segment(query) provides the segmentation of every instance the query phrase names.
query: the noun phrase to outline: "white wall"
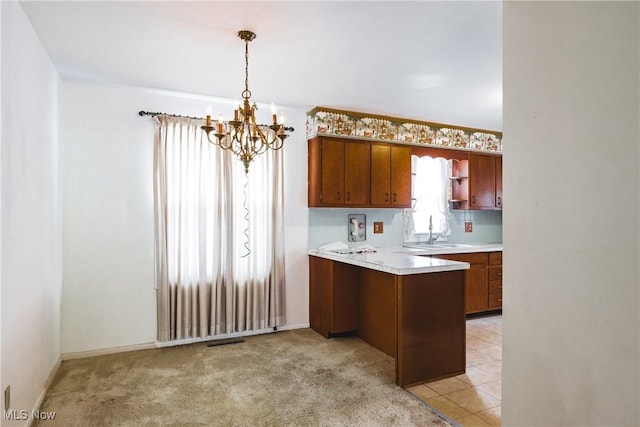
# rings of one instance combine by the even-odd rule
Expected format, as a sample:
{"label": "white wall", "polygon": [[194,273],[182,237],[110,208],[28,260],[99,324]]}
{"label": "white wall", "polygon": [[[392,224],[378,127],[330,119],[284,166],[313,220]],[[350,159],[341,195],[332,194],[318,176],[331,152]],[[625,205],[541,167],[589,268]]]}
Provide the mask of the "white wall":
{"label": "white wall", "polygon": [[[100,86],[83,83],[63,83],[61,99],[61,151],[63,174],[64,237],[63,254],[63,353],[73,353],[156,342],[156,301],[154,282],[153,186],[152,182],[154,125],[150,117],[138,117],[137,112],[142,110],[202,116],[210,105],[214,114],[233,111],[233,99],[228,101],[116,86]],[[287,325],[308,325],[308,285],[306,248],[307,238],[305,112],[285,108],[286,121],[297,129],[285,143],[285,189],[287,316]],[[264,115],[269,115],[269,108],[260,108]]]}
{"label": "white wall", "polygon": [[[2,93],[1,102],[1,201],[1,338],[1,391],[11,385],[11,405],[7,409],[2,402],[2,419],[6,409],[25,410],[30,414],[41,398],[47,379],[61,356],[61,210],[59,200],[58,157],[58,102],[59,80],[56,72],[18,2],[0,2],[2,57],[1,80]],[[14,422],[3,420],[2,425],[24,425],[27,421]]]}
{"label": "white wall", "polygon": [[509,203],[504,212],[504,307],[502,420],[504,425],[566,425],[640,425],[640,367],[639,186],[639,104],[640,2],[504,2],[504,191]]}
{"label": "white wall", "polygon": [[[0,3],[0,196],[2,193],[1,187],[2,183],[2,152],[4,133],[3,127],[4,115],[4,96],[2,87],[4,70],[3,65],[3,58],[4,60],[2,41],[5,37],[3,30],[3,11],[4,9]],[[0,197],[0,347],[2,344],[2,321],[3,317],[2,312],[2,273],[3,267],[2,246],[2,198]],[[0,392],[4,392],[3,369],[3,364],[2,351],[0,348]],[[0,404],[0,410],[4,411],[5,402],[3,398]]]}

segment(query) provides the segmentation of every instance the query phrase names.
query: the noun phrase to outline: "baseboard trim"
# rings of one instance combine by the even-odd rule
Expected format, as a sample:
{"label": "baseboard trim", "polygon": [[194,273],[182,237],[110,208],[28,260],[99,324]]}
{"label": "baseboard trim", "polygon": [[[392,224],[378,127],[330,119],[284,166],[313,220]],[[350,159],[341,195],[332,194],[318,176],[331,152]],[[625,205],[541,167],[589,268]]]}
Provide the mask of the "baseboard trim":
{"label": "baseboard trim", "polygon": [[297,324],[287,325],[280,327],[278,327],[278,331],[292,330],[299,329],[308,328],[310,327],[310,323],[300,323],[302,324]]}
{"label": "baseboard trim", "polygon": [[261,330],[240,332],[238,333],[224,334],[215,336],[191,338],[159,342],[159,341],[155,343],[156,348],[161,348],[207,342],[225,339],[241,338],[250,336],[266,334],[288,330],[300,329],[309,327],[308,323],[304,324],[299,324],[279,326],[275,331],[273,328],[266,328]]}
{"label": "baseboard trim", "polygon": [[[35,414],[39,410],[50,387],[63,361],[62,353],[58,358],[49,374],[47,379],[39,396],[33,408],[32,409],[31,414]],[[31,416],[28,421],[27,426],[31,426],[35,418]]]}
{"label": "baseboard trim", "polygon": [[310,327],[310,323],[295,324],[280,326],[275,330],[269,328],[256,331],[220,335],[218,336],[199,338],[192,338],[162,342],[153,342],[127,346],[105,348],[80,352],[75,352],[63,353],[61,357],[63,361],[99,356],[118,353],[141,350],[160,348],[206,342],[222,339],[237,338],[263,334],[289,330],[301,329]]}
{"label": "baseboard trim", "polygon": [[62,358],[63,361],[92,357],[125,352],[141,350],[152,349],[156,348],[155,343],[151,342],[150,343],[146,343],[134,345],[105,348],[93,350],[78,352],[63,353]]}

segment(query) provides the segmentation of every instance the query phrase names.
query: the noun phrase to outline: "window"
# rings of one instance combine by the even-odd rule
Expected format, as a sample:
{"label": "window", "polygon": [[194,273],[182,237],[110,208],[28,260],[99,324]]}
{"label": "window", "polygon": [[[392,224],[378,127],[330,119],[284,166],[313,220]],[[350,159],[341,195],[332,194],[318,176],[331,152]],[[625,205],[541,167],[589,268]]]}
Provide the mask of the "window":
{"label": "window", "polygon": [[245,174],[242,163],[229,152],[210,145],[200,128],[201,120],[156,116],[158,126],[155,141],[156,274],[158,293],[158,339],[162,341],[257,331],[284,323],[284,277],[283,168],[281,151],[267,151],[252,163],[250,173]]}
{"label": "window", "polygon": [[448,200],[450,189],[449,177],[451,176],[451,161],[443,158],[433,158],[429,156],[420,157],[412,155],[412,208],[405,213],[405,241],[423,241],[428,239],[430,225],[433,236],[445,241],[450,234],[449,221],[450,213]]}

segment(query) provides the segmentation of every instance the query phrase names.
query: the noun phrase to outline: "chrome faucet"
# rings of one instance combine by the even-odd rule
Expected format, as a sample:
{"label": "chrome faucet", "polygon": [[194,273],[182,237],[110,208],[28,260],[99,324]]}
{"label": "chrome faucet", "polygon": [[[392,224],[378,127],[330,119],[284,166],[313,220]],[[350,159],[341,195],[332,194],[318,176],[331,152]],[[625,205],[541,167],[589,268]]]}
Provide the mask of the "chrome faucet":
{"label": "chrome faucet", "polygon": [[436,239],[434,239],[432,231],[433,229],[432,219],[432,215],[430,215],[429,222],[429,237],[427,241],[428,246],[429,245],[432,245],[437,238],[438,238],[438,233],[435,238]]}

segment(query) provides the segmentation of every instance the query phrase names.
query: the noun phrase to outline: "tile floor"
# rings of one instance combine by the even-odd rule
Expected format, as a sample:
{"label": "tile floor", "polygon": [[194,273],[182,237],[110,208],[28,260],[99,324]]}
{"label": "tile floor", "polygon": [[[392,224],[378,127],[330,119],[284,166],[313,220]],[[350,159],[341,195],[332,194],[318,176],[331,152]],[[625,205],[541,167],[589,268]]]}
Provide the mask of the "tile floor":
{"label": "tile floor", "polygon": [[467,320],[466,329],[466,370],[465,374],[413,387],[407,390],[448,417],[452,419],[461,426],[501,426],[502,328],[502,315],[487,316]]}

